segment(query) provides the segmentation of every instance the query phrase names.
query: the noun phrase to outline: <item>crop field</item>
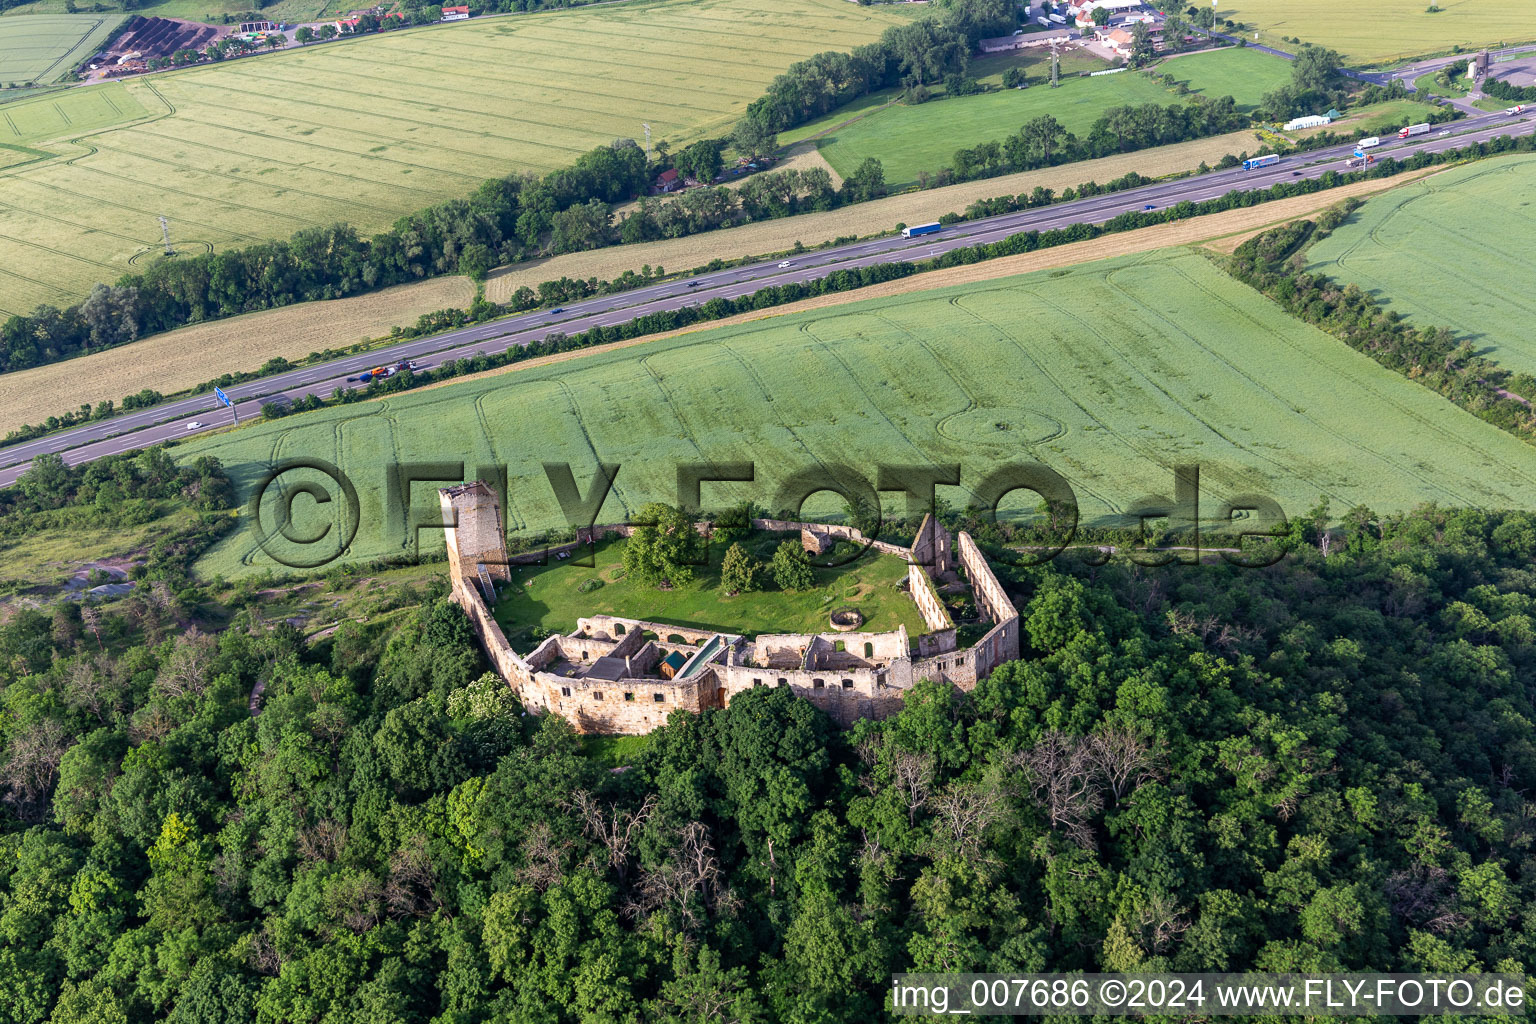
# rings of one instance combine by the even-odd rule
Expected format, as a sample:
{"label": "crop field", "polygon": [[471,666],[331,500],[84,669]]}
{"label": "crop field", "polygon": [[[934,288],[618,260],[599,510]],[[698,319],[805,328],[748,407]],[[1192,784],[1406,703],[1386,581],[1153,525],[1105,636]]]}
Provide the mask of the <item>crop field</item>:
{"label": "crop field", "polygon": [[642,122],[652,125],[654,140],[680,141],[726,130],[774,76],[795,61],[829,48],[846,49],[872,40],[902,15],[834,0],[668,0],[494,19],[389,33],[140,79],[108,94],[136,101],[109,123],[75,117],[76,93],[0,108],[0,144],[23,144],[57,153],[56,158],[0,170],[0,311],[28,310],[38,303],[66,304],[99,280],[114,280],[159,240],[158,214],[171,216],[173,238],[185,246],[219,248],[289,235],[302,226],[345,219],[367,232],[386,227],[403,213],[469,192],[485,179],[517,170],[548,171],[618,137],[643,138]]}
{"label": "crop field", "polygon": [[989,141],[1001,141],[1034,117],[1050,113],[1071,132],[1084,134],[1107,107],[1119,105],[1164,104],[1180,102],[1168,88],[1143,74],[1128,72],[1114,75],[1065,79],[1057,90],[1042,86],[925,102],[915,106],[897,104],[879,110],[817,139],[820,152],[841,175],[848,176],[865,159],[872,156],[881,159],[887,182],[899,187],[916,181],[919,172],[935,173],[948,167],[957,149]]}
{"label": "crop field", "polygon": [[1233,97],[1239,109],[1252,110],[1258,106],[1264,95],[1291,81],[1291,64],[1284,59],[1255,49],[1234,46],[1207,52],[1182,56],[1164,62],[1155,69],[1160,74],[1171,74],[1190,89],[1213,99],[1229,95]]}
{"label": "crop field", "polygon": [[[1087,522],[1117,522],[1131,502],[1171,488],[1171,464],[1199,463],[1205,509],[1239,493],[1268,493],[1294,514],[1326,495],[1340,511],[1363,502],[1385,512],[1432,500],[1451,505],[1526,507],[1536,498],[1536,451],[1286,314],[1194,252],[1167,251],[761,320],[310,414],[201,439],[177,449],[178,459],[214,454],[227,465],[245,501],[272,462],[299,455],[332,460],[348,474],[359,496],[357,527],[347,557],[369,559],[408,550],[405,510],[384,507],[388,484],[398,463],[432,461],[509,467],[509,528],[523,535],[567,525],[540,464],[568,461],[584,494],[597,460],[621,466],[598,520],[619,521],[650,500],[674,500],[679,462],[755,462],[755,483],[706,485],[706,506],[750,497],[771,505],[780,482],[816,464],[960,463],[963,488],[940,493],[960,504],[984,472],[1010,461],[1039,460],[1071,481]],[[205,555],[200,571],[231,577],[273,566],[245,527]],[[291,535],[312,535],[347,503],[319,505],[299,495]],[[269,505],[310,473],[294,469],[265,493]],[[431,485],[417,485],[416,516],[432,518]],[[441,543],[426,529],[422,546]]]}
{"label": "crop field", "polygon": [[[588,566],[585,554],[566,562],[552,560],[548,566],[513,566],[513,589],[493,608],[496,618],[517,650],[529,648],[534,626],[567,633],[575,629],[578,618],[595,614],[608,614],[725,631],[753,637],[761,633],[823,633],[830,609],[852,605],[864,615],[864,629],[871,632],[891,631],[904,624],[911,637],[927,631],[914,600],[896,587],[906,579],[906,562],[897,556],[871,554],[841,566],[814,569],[815,586],[801,592],[784,592],[773,588],[726,597],[719,590],[719,567],[725,548],[717,543],[709,546],[709,565],[696,567],[694,580],[667,591],[637,585],[623,575],[621,540],[599,543]],[[766,563],[785,536],[757,531],[741,541],[748,552]],[[601,580],[602,586],[591,590],[592,579]]]}
{"label": "crop field", "polygon": [[1448,326],[1510,371],[1536,374],[1536,339],[1530,328],[1536,321],[1536,293],[1531,288],[1530,241],[1536,234],[1536,157],[1515,155],[1452,170],[1368,201],[1348,222],[1310,250],[1315,268],[1342,282],[1356,283],[1419,326]]}
{"label": "crop field", "polygon": [[0,25],[0,82],[49,84],[69,73],[76,64],[93,54],[96,46],[123,20],[120,13],[105,14],[54,14],[6,18]]}
{"label": "crop field", "polygon": [[122,83],[111,82],[52,93],[0,107],[0,144],[13,145],[38,144],[72,133],[84,133],[147,117],[150,113]]}
{"label": "crop field", "polygon": [[182,328],[82,357],[0,375],[0,434],[79,407],[83,403],[120,402],[123,397],[147,388],[169,395],[227,373],[254,371],[273,358],[299,359],[313,352],[342,347],[386,335],[391,327],[411,325],[422,314],[446,308],[466,308],[474,299],[475,287],[463,276],[446,276],[347,298],[284,307]]}
{"label": "crop field", "polygon": [[1512,15],[1511,7],[1496,0],[1438,0],[1434,6],[1423,0],[1365,0],[1342,9],[1336,0],[1231,0],[1235,7],[1223,2],[1220,15],[1260,29],[1259,43],[1286,49],[1285,36],[1334,48],[1358,66],[1447,50],[1454,45],[1473,48],[1531,40],[1536,34],[1528,19]]}
{"label": "crop field", "polygon": [[[245,0],[138,0],[130,3],[123,0],[92,0],[91,7],[97,10],[108,10],[119,14],[129,12],[136,14],[217,23],[222,15],[248,13],[256,6]],[[261,17],[275,21],[298,22],[315,20],[326,14],[340,15],[352,9],[352,5],[339,0],[278,0],[260,6]],[[32,0],[7,12],[7,22],[13,16],[33,16],[43,14],[62,14],[67,12],[69,0]]]}

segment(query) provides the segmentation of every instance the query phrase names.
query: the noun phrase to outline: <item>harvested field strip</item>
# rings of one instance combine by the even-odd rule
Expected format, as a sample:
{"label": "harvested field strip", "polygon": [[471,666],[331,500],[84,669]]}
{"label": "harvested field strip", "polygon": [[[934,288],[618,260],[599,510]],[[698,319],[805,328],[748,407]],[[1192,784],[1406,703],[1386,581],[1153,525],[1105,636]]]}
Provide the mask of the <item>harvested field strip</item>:
{"label": "harvested field strip", "polygon": [[339,347],[388,333],[390,327],[413,322],[421,314],[449,307],[464,307],[473,299],[474,287],[463,277],[448,277],[388,289],[365,296],[288,307],[181,329],[94,354],[37,368],[0,375],[0,434],[89,402],[116,401],[147,387],[169,395],[225,373],[255,370],[274,357],[296,359],[326,348]]}

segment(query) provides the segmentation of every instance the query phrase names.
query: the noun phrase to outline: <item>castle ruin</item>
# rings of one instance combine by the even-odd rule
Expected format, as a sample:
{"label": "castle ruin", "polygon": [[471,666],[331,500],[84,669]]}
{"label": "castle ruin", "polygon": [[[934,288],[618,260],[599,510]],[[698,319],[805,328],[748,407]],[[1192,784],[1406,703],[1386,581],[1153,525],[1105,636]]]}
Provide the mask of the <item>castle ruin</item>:
{"label": "castle ruin", "polygon": [[[755,529],[801,532],[806,547],[824,551],[833,538],[852,540],[907,559],[907,587],[925,622],[925,632],[913,639],[903,627],[888,632],[859,632],[839,625],[822,634],[760,634],[753,640],[727,633],[609,615],[581,617],[573,633],[548,637],[526,654],[515,652],[492,613],[496,581],[511,581],[500,506],[493,489],[478,481],[440,491],[446,534],[452,599],[465,610],[491,662],[529,709],[562,715],[583,733],[641,734],[661,726],[672,711],[724,707],[743,690],[766,686],[788,687],[846,728],[860,718],[884,718],[899,710],[906,692],[921,678],[945,682],[967,691],[1000,664],[1020,656],[1019,616],[976,544],[963,530],[953,539],[932,515],[925,518],[910,549],[868,540],[852,528],[754,519]],[[990,628],[974,645],[959,649],[956,628],[940,593],[966,587]],[[587,538],[629,530],[596,527]]]}

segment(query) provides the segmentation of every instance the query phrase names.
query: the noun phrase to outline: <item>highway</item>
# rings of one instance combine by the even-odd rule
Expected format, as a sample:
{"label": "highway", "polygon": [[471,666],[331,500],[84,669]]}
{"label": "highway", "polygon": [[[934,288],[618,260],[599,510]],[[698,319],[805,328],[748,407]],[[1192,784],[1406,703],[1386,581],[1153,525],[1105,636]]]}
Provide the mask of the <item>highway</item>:
{"label": "highway", "polygon": [[[1344,170],[1353,148],[1348,145],[1288,156],[1275,165],[1251,171],[1234,168],[1111,194],[959,223],[936,234],[913,238],[887,237],[797,254],[784,261],[769,260],[615,294],[584,299],[561,309],[540,310],[404,342],[227,388],[242,421],[258,417],[264,402],[299,399],[310,393],[327,398],[336,389],[360,386],[346,379],[366,369],[411,358],[431,367],[447,360],[497,352],[540,340],[551,333],[579,334],[593,327],[617,325],[643,315],[751,293],[768,286],[817,279],[835,271],[889,261],[922,261],[956,248],[1000,240],[1016,233],[1107,221],[1122,213],[1210,199],[1236,189],[1261,190],[1279,182]],[[12,484],[37,454],[57,451],[72,465],[229,425],[231,413],[205,393],[0,449],[0,487]],[[1530,133],[1536,114],[1536,108],[1521,115],[1487,114],[1448,124],[1449,136],[1433,133],[1407,140],[1385,139],[1375,155],[1409,156],[1416,151],[1438,151],[1506,135]],[[941,193],[935,193],[933,217],[949,211]],[[187,429],[192,420],[203,424],[197,431]]]}

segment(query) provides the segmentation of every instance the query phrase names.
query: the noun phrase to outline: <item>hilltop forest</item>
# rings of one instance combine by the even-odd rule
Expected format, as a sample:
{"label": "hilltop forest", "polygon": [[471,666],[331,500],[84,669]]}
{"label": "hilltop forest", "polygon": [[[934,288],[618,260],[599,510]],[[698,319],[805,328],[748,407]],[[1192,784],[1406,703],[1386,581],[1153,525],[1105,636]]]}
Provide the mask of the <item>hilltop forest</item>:
{"label": "hilltop forest", "polygon": [[[465,620],[436,577],[314,640],[263,616],[259,591],[195,583],[168,557],[124,600],[15,612],[0,632],[0,1022],[129,1022],[826,1022],[877,1019],[892,970],[1517,970],[1536,961],[1536,754],[1530,681],[1536,668],[1536,517],[1425,509],[1394,518],[1349,511],[1347,538],[1323,532],[1326,508],[1292,523],[1292,554],[1274,567],[1007,565],[1002,572],[1023,615],[1024,655],[966,694],[923,684],[897,717],[844,732],[785,689],[760,689],[696,718],[680,713],[647,741],[618,744],[577,736],[561,718],[526,715],[484,663]],[[0,508],[4,528],[39,517],[82,524],[125,521],[164,496],[200,497],[212,523],[228,490],[216,463],[165,477],[149,455],[27,480]]]}

